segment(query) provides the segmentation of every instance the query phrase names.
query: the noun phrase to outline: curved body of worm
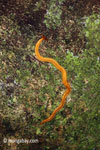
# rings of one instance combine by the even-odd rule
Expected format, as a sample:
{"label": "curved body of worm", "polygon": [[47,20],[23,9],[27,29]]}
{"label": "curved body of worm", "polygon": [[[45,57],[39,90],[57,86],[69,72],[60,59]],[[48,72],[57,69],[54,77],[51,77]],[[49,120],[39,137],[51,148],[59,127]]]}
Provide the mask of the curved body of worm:
{"label": "curved body of worm", "polygon": [[58,64],[55,60],[51,58],[46,58],[45,56],[45,58],[40,55],[39,51],[39,47],[41,43],[43,40],[47,40],[45,36],[43,36],[36,44],[35,48],[35,52],[36,56],[40,61],[52,63],[61,73],[62,71],[62,82],[67,89],[64,93],[60,104],[53,112],[50,116],[51,117],[49,117],[41,122],[40,124],[43,124],[53,119],[57,112],[64,106],[66,99],[66,98],[70,92],[71,90],[70,85],[67,81],[67,74],[64,68]]}

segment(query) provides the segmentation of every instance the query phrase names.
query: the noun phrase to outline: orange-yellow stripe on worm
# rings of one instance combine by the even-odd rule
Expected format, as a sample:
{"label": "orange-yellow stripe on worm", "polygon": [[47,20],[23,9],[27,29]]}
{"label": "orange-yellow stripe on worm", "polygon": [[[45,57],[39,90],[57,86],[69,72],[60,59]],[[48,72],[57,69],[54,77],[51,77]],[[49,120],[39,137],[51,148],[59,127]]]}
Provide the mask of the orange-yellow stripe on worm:
{"label": "orange-yellow stripe on worm", "polygon": [[64,68],[57,63],[54,59],[45,57],[45,58],[40,55],[39,51],[39,47],[40,45],[43,40],[47,40],[45,36],[43,36],[36,44],[35,48],[35,52],[36,56],[40,61],[52,63],[61,73],[62,71],[62,82],[65,86],[67,89],[64,93],[60,104],[53,112],[47,119],[43,120],[40,124],[43,124],[53,119],[57,112],[64,106],[66,99],[66,98],[70,92],[71,90],[70,85],[67,81],[67,74]]}

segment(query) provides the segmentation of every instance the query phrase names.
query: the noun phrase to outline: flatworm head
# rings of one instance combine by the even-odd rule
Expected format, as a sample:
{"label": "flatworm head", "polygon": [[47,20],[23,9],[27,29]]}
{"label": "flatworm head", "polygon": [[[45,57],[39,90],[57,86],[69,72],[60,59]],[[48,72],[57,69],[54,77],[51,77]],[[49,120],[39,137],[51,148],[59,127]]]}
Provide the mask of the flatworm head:
{"label": "flatworm head", "polygon": [[49,40],[46,38],[47,37],[43,35],[42,38],[47,41]]}

